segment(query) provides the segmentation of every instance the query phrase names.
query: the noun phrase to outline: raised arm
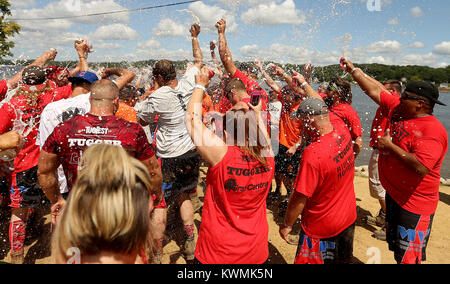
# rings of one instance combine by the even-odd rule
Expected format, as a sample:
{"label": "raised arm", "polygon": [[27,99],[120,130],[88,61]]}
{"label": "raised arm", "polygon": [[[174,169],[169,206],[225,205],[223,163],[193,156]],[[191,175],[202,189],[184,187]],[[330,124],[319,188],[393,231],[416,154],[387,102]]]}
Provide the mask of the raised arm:
{"label": "raised arm", "polygon": [[[310,97],[317,98],[323,101],[322,97],[310,86],[303,75],[298,75],[294,77],[290,80],[295,80],[297,81],[299,86],[293,86],[297,88],[301,88],[305,91],[306,97]],[[292,84],[291,87],[293,87]]]}
{"label": "raised arm", "polygon": [[348,60],[344,59],[341,62],[341,63],[346,71],[352,75],[354,80],[356,81],[361,88],[373,101],[379,105],[381,104],[381,100],[380,93],[386,90],[382,84],[367,75],[359,68],[355,68],[352,62]]}
{"label": "raised arm", "polygon": [[200,34],[201,30],[200,26],[194,23],[191,27],[190,31],[192,38],[193,53],[194,59],[194,65],[199,69],[200,69],[203,62],[203,57],[201,49],[199,44],[198,35]]}
{"label": "raised arm", "polygon": [[299,95],[304,98],[309,96],[308,95],[304,89],[296,84],[294,84],[294,80],[292,76],[287,73],[280,67],[279,66],[275,66],[274,69],[275,74],[280,77],[282,77],[285,81],[291,88],[295,93],[299,94]]}
{"label": "raised arm", "polygon": [[282,90],[281,89],[275,81],[271,78],[269,74],[267,74],[263,68],[262,64],[259,60],[255,60],[255,64],[258,68],[262,74],[267,85],[274,91],[278,93]]}
{"label": "raised arm", "polygon": [[202,102],[205,91],[209,84],[208,67],[203,67],[200,72],[200,74],[196,76],[196,86],[188,105],[185,120],[186,127],[201,156],[208,162],[210,166],[215,166],[221,161],[228,151],[228,148],[224,141],[216,135],[203,124],[202,117]]}
{"label": "raised arm", "polygon": [[[28,66],[36,66],[43,67],[46,63],[55,59],[57,55],[57,51],[53,49],[48,51],[44,53],[39,57],[32,63]],[[23,71],[25,69],[23,69],[11,78],[7,80],[7,84],[9,89],[15,89],[18,85],[18,84],[22,77]]]}
{"label": "raised arm", "polygon": [[84,71],[88,71],[89,69],[87,58],[89,48],[88,44],[84,41],[81,42],[77,41],[75,43],[75,48],[77,52],[79,59],[79,61],[76,67],[71,72],[70,76],[74,76],[79,73]]}
{"label": "raised arm", "polygon": [[221,64],[217,58],[216,54],[215,53],[216,43],[213,41],[210,42],[210,46],[211,56],[213,61],[216,66],[217,70],[218,68],[219,74],[218,74],[221,78],[223,75],[223,70]]}
{"label": "raised arm", "polygon": [[221,60],[225,68],[225,69],[230,76],[231,77],[233,77],[237,69],[233,61],[231,52],[228,46],[227,41],[225,34],[226,28],[226,21],[225,19],[221,19],[216,25],[217,30],[218,28],[219,40],[219,52]]}
{"label": "raised arm", "polygon": [[107,68],[103,70],[102,78],[105,79],[113,75],[119,76],[114,81],[118,88],[121,90],[127,85],[131,83],[134,79],[136,75],[133,71],[125,69],[111,68]]}

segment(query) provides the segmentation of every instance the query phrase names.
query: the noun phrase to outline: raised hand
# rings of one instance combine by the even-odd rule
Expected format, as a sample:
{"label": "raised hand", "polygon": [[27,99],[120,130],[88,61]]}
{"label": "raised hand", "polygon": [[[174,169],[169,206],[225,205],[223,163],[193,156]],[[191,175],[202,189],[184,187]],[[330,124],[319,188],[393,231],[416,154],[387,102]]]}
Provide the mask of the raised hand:
{"label": "raised hand", "polygon": [[351,73],[355,68],[352,62],[348,60],[345,58],[341,58],[340,64],[342,69],[349,73]]}
{"label": "raised hand", "polygon": [[193,24],[191,27],[190,31],[191,35],[193,38],[197,38],[201,31],[201,27],[197,24]]}
{"label": "raised hand", "polygon": [[300,84],[298,85],[302,85],[305,81],[306,83],[306,80],[303,75],[299,74],[297,74],[297,75],[292,78],[292,79],[297,81]]}
{"label": "raised hand", "polygon": [[221,33],[225,33],[226,29],[226,21],[225,19],[221,19],[218,23],[217,21],[216,28],[218,29],[218,33],[221,34]]}
{"label": "raised hand", "polygon": [[215,50],[216,46],[216,42],[215,41],[211,41],[210,44],[210,50],[213,51]]}
{"label": "raised hand", "polygon": [[210,82],[210,72],[209,67],[205,66],[204,66],[196,77],[196,84],[207,88]]}

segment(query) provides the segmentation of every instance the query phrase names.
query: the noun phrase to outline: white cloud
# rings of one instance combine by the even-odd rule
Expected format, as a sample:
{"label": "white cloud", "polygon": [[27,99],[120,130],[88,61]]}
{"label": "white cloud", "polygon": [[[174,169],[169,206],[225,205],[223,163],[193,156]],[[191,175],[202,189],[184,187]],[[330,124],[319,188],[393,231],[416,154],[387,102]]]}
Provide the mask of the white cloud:
{"label": "white cloud", "polygon": [[373,64],[371,63],[385,64],[389,64],[389,62],[382,56],[379,56],[375,57],[371,57],[366,59],[364,63]]}
{"label": "white cloud", "polygon": [[424,14],[422,10],[419,6],[418,6],[411,8],[411,16],[415,18],[419,18],[424,16]]}
{"label": "white cloud", "polygon": [[13,0],[15,1],[10,1],[12,2],[11,5],[13,9],[16,8],[28,8],[36,5],[36,4],[35,0]]}
{"label": "white cloud", "polygon": [[95,41],[96,40],[135,40],[139,39],[139,34],[135,30],[128,26],[123,24],[110,24],[112,25],[107,25],[99,27],[95,32],[88,35],[88,38]]}
{"label": "white cloud", "polygon": [[267,4],[261,4],[254,8],[250,8],[247,12],[243,13],[240,19],[247,24],[253,24],[265,26],[269,26],[285,24],[299,25],[306,24],[306,17],[301,10],[296,9],[296,3],[292,0],[287,0],[279,5],[274,2]]}
{"label": "white cloud", "polygon": [[450,42],[442,42],[434,47],[433,52],[433,53],[441,55],[445,55],[450,56]]}
{"label": "white cloud", "polygon": [[391,25],[398,25],[399,23],[399,18],[397,17],[394,18],[388,21],[388,24]]}
{"label": "white cloud", "polygon": [[436,66],[438,64],[439,58],[431,52],[427,54],[410,54],[406,55],[401,58],[400,57],[399,64],[402,65],[421,65]]}
{"label": "white cloud", "polygon": [[160,42],[153,38],[148,40],[144,43],[139,43],[138,46],[143,49],[155,49],[160,47],[161,46]]}
{"label": "white cloud", "polygon": [[103,49],[117,49],[121,47],[121,45],[116,43],[99,43],[101,44],[96,44],[95,47],[96,50]]}
{"label": "white cloud", "polygon": [[162,19],[158,24],[157,27],[153,29],[153,33],[158,36],[164,37],[177,36],[184,36],[188,35],[189,29],[185,26],[169,18],[164,18],[166,19]]}
{"label": "white cloud", "polygon": [[[126,9],[114,1],[116,0],[109,0],[81,1],[79,6],[77,5],[72,5],[77,1],[62,0],[49,2],[46,6],[37,8],[23,9],[24,8],[28,8],[31,6],[19,6],[27,3],[23,2],[18,6],[13,6],[11,18],[18,19],[48,18],[59,17],[69,17],[76,16],[88,13],[98,13],[121,10]],[[66,30],[72,27],[78,23],[85,24],[105,25],[111,23],[127,23],[129,20],[129,13],[116,13],[118,14],[113,14],[98,16],[74,18],[61,20],[41,21],[18,21],[24,30]]]}
{"label": "white cloud", "polygon": [[409,46],[412,48],[415,48],[420,49],[425,48],[425,44],[423,42],[417,41],[413,43]]}
{"label": "white cloud", "polygon": [[366,52],[369,53],[376,54],[381,53],[395,53],[401,51],[402,47],[402,44],[397,41],[391,41],[387,40],[389,41],[379,41],[372,44],[366,47]]}
{"label": "white cloud", "polygon": [[225,18],[227,22],[227,33],[234,33],[238,30],[238,25],[236,22],[233,12],[221,8],[217,6],[211,6],[207,5],[202,2],[196,2],[188,6],[190,10],[199,18],[202,28],[202,32],[213,33],[217,33],[215,26],[220,19]]}

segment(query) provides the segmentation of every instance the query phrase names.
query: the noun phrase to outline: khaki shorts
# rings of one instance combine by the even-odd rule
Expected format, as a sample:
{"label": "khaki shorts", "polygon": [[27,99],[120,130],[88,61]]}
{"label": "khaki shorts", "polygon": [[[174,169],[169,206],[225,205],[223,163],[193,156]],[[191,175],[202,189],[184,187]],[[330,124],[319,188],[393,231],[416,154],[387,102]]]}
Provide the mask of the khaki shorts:
{"label": "khaki shorts", "polygon": [[378,166],[379,154],[379,150],[375,149],[374,149],[369,163],[369,187],[371,196],[376,199],[381,200],[385,200],[386,198],[386,191],[383,187],[380,181],[379,174]]}

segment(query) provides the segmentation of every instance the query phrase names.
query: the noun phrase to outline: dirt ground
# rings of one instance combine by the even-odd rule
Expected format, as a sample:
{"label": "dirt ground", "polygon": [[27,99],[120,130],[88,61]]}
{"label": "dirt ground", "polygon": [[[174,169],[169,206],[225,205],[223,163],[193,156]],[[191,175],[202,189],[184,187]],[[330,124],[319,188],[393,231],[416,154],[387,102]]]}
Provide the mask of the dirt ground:
{"label": "dirt ground", "polygon": [[[378,202],[370,197],[367,178],[355,177],[355,183],[358,211],[358,216],[354,244],[354,256],[353,263],[360,264],[373,263],[394,264],[393,254],[387,249],[387,244],[372,237],[373,232],[379,228],[367,225],[365,221],[366,216],[375,216],[379,210]],[[450,216],[450,187],[442,186],[440,190],[440,202],[436,214],[427,251],[427,260],[424,264],[450,264],[450,228],[447,221]],[[49,239],[50,239],[50,229],[49,216],[44,211],[43,218],[37,218],[38,229],[34,229],[26,243],[26,255],[25,262],[29,264],[46,264],[51,263]],[[283,222],[282,217],[278,216],[277,203],[273,203],[268,208],[267,214],[270,230],[269,240],[270,264],[293,264],[296,246],[287,244],[278,234],[278,224]],[[181,243],[176,214],[174,210],[169,213],[168,219],[167,238],[164,249],[164,254],[162,260],[164,264],[186,264],[180,252]],[[8,213],[3,209],[0,213],[0,260],[9,262]],[[195,215],[195,224],[198,230],[201,220],[200,209]],[[204,184],[199,184],[198,191],[201,201],[203,199]],[[299,232],[299,224],[295,225],[293,234]]]}

